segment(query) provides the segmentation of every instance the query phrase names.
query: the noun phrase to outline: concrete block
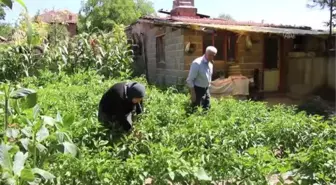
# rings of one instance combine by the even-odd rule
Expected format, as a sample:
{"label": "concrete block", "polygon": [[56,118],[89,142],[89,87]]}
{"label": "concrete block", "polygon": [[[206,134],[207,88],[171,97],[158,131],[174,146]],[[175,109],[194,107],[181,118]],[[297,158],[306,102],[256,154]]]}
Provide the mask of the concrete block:
{"label": "concrete block", "polygon": [[174,72],[174,76],[179,77],[183,77],[183,70],[176,69]]}
{"label": "concrete block", "polygon": [[179,55],[179,51],[175,50],[174,49],[171,53],[171,55],[175,58],[177,58],[175,57]]}
{"label": "concrete block", "polygon": [[175,44],[171,44],[170,46],[169,44],[169,50],[174,51],[176,51],[176,45]]}
{"label": "concrete block", "polygon": [[166,37],[164,37],[163,41],[165,46],[169,45],[170,43],[170,39]]}
{"label": "concrete block", "polygon": [[151,65],[148,66],[148,71],[152,72],[156,72],[156,64],[155,66]]}
{"label": "concrete block", "polygon": [[148,60],[148,65],[154,65],[156,68],[156,59],[150,59],[152,60]]}
{"label": "concrete block", "polygon": [[180,85],[185,85],[186,83],[186,78],[182,77],[178,77],[177,80],[179,82],[176,82]]}
{"label": "concrete block", "polygon": [[176,56],[179,57],[184,58],[185,54],[184,48],[180,50],[177,50]]}
{"label": "concrete block", "polygon": [[172,64],[176,64],[177,62],[176,61],[176,57],[172,56],[171,58],[171,62]]}
{"label": "concrete block", "polygon": [[171,46],[172,45],[168,44],[166,46],[165,44],[165,49],[166,53],[171,50]]}
{"label": "concrete block", "polygon": [[162,75],[157,75],[155,79],[155,83],[159,84],[163,84],[164,82],[164,76]]}
{"label": "concrete block", "polygon": [[176,84],[177,80],[177,77],[175,76],[167,75],[166,78],[166,83],[170,85]]}
{"label": "concrete block", "polygon": [[176,70],[175,75],[175,76],[180,77],[186,77],[184,76],[185,74],[184,70]]}
{"label": "concrete block", "polygon": [[166,69],[174,69],[175,67],[175,65],[173,63],[169,62],[167,62],[166,65]]}
{"label": "concrete block", "polygon": [[167,64],[172,62],[170,61],[172,60],[170,55],[166,55],[165,60],[165,61]]}
{"label": "concrete block", "polygon": [[174,56],[176,57],[174,58],[185,58],[183,56],[184,54],[182,50],[175,50]]}
{"label": "concrete block", "polygon": [[184,43],[177,43],[176,46],[176,50],[184,50],[185,48],[185,47]]}
{"label": "concrete block", "polygon": [[156,52],[148,52],[147,55],[148,58],[155,58],[156,56]]}
{"label": "concrete block", "polygon": [[184,39],[183,35],[179,36],[174,38],[176,39],[175,42],[176,44],[181,43],[185,42],[184,41]]}
{"label": "concrete block", "polygon": [[178,29],[172,32],[173,34],[173,36],[178,36],[182,35],[182,30],[180,29]]}
{"label": "concrete block", "polygon": [[173,56],[174,56],[174,51],[168,50],[166,52],[166,58]]}
{"label": "concrete block", "polygon": [[174,45],[175,51],[179,51],[183,50],[183,46],[182,48],[180,44],[176,44]]}
{"label": "concrete block", "polygon": [[185,65],[184,67],[185,64],[183,63],[179,63],[181,70],[186,70],[184,69]]}
{"label": "concrete block", "polygon": [[184,64],[184,57],[176,56],[175,58],[175,62],[179,64],[182,64],[180,63]]}
{"label": "concrete block", "polygon": [[177,70],[180,70],[180,64],[175,62],[174,64],[174,68]]}

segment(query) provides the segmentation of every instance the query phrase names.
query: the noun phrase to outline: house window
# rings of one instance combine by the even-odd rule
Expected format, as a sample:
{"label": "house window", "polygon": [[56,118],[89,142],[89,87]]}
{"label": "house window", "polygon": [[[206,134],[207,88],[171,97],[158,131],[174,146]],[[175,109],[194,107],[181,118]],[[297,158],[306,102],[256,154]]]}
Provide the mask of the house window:
{"label": "house window", "polygon": [[264,58],[265,62],[264,67],[266,69],[277,69],[278,67],[278,60],[279,56],[278,54],[279,46],[278,39],[273,37],[269,37],[264,39],[264,48],[265,46],[264,54]]}
{"label": "house window", "polygon": [[164,41],[163,37],[165,36],[158,36],[160,37],[156,37],[156,62],[159,63],[165,62],[165,58],[164,45]]}
{"label": "house window", "polygon": [[228,35],[227,38],[227,58],[226,60],[230,62],[233,62],[235,59],[236,46],[237,36],[232,34],[233,35]]}
{"label": "house window", "polygon": [[[222,60],[229,61],[233,61],[235,60],[236,46],[237,36],[233,34],[216,34],[218,35],[214,37],[214,45],[217,49],[217,55],[215,56],[215,60]],[[203,36],[203,53],[204,53],[207,47],[211,45],[213,45],[212,40],[212,36],[211,34],[207,34]]]}
{"label": "house window", "polygon": [[[224,43],[224,37],[222,36],[215,36],[214,40],[215,40],[214,46],[217,48],[217,53],[215,57],[215,60],[225,60],[224,57],[223,49]],[[206,48],[213,45],[212,38],[212,34],[207,34],[203,36],[203,53],[205,53]]]}
{"label": "house window", "polygon": [[304,51],[304,44],[305,44],[304,40],[304,36],[296,36],[293,40],[293,46],[292,51],[300,52]]}

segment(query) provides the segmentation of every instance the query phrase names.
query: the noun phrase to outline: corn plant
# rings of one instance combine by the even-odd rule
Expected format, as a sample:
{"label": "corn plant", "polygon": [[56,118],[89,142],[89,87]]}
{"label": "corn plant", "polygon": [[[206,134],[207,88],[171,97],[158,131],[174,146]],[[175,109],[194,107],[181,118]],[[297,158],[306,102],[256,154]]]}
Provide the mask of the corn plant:
{"label": "corn plant", "polygon": [[9,82],[1,86],[4,102],[2,111],[4,115],[4,127],[2,135],[3,139],[0,146],[0,160],[1,182],[6,182],[6,184],[26,184],[27,182],[36,184],[49,181],[55,178],[55,176],[42,168],[53,159],[54,155],[60,152],[66,154],[77,155],[77,148],[73,143],[67,129],[74,121],[73,116],[70,115],[63,117],[58,113],[55,119],[51,117],[40,114],[40,109],[37,103],[37,96],[36,91],[21,87],[17,89],[13,88]]}

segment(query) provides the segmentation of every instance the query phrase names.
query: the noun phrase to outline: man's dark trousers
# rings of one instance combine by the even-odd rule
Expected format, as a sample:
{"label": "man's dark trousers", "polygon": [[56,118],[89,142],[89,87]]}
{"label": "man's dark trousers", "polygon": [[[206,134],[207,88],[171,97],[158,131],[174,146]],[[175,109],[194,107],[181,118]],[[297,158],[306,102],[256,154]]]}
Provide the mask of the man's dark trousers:
{"label": "man's dark trousers", "polygon": [[193,106],[194,108],[198,106],[202,106],[203,109],[207,110],[211,108],[210,101],[210,94],[208,86],[207,88],[206,88],[195,86],[194,87],[196,97],[196,101],[193,104]]}

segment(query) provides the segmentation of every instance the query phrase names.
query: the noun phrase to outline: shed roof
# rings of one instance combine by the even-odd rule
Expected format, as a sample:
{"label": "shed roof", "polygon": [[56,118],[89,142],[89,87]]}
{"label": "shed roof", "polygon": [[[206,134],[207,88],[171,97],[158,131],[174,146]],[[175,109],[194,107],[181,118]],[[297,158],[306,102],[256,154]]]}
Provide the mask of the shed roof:
{"label": "shed roof", "polygon": [[52,10],[51,11],[47,11],[38,16],[39,19],[44,22],[49,23],[54,23],[58,22],[71,23],[76,24],[78,19],[78,18],[77,14],[75,14],[67,10],[58,11]]}
{"label": "shed roof", "polygon": [[156,24],[161,24],[180,27],[186,27],[197,30],[201,30],[205,28],[211,29],[226,30],[239,33],[250,32],[262,33],[279,34],[307,35],[327,35],[330,33],[326,31],[313,30],[309,27],[303,26],[299,27],[297,26],[281,25],[269,24],[250,22],[241,22],[221,19],[201,18],[176,17],[169,16],[167,17],[156,17],[146,16],[141,18],[136,22],[144,22]]}

